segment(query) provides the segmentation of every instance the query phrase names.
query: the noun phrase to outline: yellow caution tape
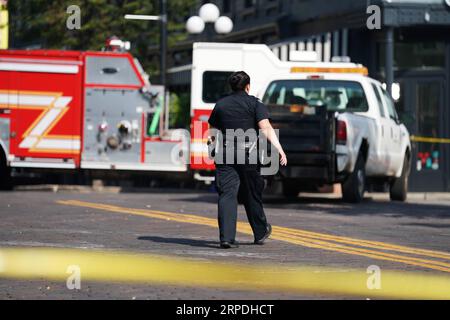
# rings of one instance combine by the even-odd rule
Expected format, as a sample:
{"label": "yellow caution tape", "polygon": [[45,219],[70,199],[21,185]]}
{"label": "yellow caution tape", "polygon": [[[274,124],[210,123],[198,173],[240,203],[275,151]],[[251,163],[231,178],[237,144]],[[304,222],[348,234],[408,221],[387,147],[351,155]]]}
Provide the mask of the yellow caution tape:
{"label": "yellow caution tape", "polygon": [[265,291],[301,293],[309,292],[336,295],[381,298],[414,299],[450,299],[450,277],[406,272],[380,271],[380,289],[371,288],[373,274],[367,274],[365,270],[351,270],[347,271],[317,267],[252,266],[240,264],[201,262],[170,257],[95,251],[31,248],[0,249],[0,278],[25,279],[43,279],[57,281],[67,281],[74,266],[79,268],[81,281],[119,282],[132,283],[146,283],[200,287],[209,287],[238,290]]}
{"label": "yellow caution tape", "polygon": [[442,138],[423,137],[417,136],[411,136],[410,140],[416,142],[435,143],[446,144],[450,144],[450,139]]}

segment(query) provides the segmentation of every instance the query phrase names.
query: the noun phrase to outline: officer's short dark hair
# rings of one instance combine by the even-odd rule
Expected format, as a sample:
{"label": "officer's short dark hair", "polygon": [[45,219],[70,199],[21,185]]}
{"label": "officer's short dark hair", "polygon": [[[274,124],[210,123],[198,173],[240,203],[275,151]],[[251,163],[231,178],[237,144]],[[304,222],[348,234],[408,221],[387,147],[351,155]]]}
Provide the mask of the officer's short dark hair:
{"label": "officer's short dark hair", "polygon": [[230,76],[228,81],[231,88],[234,92],[240,91],[244,91],[246,87],[246,86],[250,84],[250,77],[246,72],[242,71],[239,71],[234,73]]}

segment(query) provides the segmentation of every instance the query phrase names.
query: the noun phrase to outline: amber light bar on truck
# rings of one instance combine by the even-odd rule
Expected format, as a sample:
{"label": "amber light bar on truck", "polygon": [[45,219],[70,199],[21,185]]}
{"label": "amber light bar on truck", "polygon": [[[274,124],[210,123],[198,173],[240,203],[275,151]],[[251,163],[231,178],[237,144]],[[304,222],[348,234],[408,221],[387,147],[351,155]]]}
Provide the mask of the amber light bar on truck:
{"label": "amber light bar on truck", "polygon": [[368,76],[368,69],[365,67],[342,68],[320,67],[292,67],[291,69],[291,73],[339,73],[356,74],[360,74],[366,76]]}

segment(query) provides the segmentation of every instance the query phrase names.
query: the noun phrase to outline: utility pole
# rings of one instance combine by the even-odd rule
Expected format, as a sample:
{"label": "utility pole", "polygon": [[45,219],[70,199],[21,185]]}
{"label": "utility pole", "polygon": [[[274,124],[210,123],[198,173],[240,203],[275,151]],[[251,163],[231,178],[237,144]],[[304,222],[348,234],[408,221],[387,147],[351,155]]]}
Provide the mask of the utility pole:
{"label": "utility pole", "polygon": [[161,85],[165,87],[165,92],[167,91],[166,87],[167,83],[166,77],[167,59],[166,61],[167,55],[167,27],[168,23],[167,12],[167,0],[160,0],[160,44],[160,77]]}
{"label": "utility pole", "polygon": [[[167,0],[160,0],[159,5],[160,15],[137,15],[129,14],[125,15],[125,19],[131,20],[160,21],[160,84],[164,88],[162,100],[162,107],[164,111],[161,115],[161,123],[165,122],[164,123],[164,128],[161,128],[161,130],[167,130],[169,125],[168,120],[169,109],[166,97],[167,95],[167,80],[166,76],[167,62],[167,31],[168,27],[167,4]],[[162,117],[165,113],[165,119]]]}
{"label": "utility pole", "polygon": [[385,54],[386,56],[386,63],[385,67],[387,92],[391,95],[392,95],[392,87],[394,80],[394,29],[393,27],[389,27],[386,31],[386,50]]}
{"label": "utility pole", "polygon": [[160,15],[137,15],[129,14],[125,15],[125,19],[132,20],[155,21],[160,21],[160,81],[162,86],[166,87],[167,83],[166,77],[167,59],[166,61],[167,51],[167,31],[168,27],[167,4],[167,0],[160,0],[159,7],[160,5]]}

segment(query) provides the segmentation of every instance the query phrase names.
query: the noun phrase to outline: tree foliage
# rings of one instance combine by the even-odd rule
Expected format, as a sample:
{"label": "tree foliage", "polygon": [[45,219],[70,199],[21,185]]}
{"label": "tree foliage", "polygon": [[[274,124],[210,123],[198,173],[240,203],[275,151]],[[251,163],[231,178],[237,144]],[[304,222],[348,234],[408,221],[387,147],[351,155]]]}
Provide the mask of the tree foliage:
{"label": "tree foliage", "polygon": [[[125,14],[144,14],[159,15],[158,0],[56,0],[52,1],[44,0],[37,0],[27,1],[15,0],[8,3],[11,18],[10,19],[11,45],[16,48],[31,47],[39,47],[51,49],[84,50],[100,50],[104,45],[107,38],[113,35],[132,43],[132,53],[139,58],[147,72],[153,74],[159,71],[157,57],[151,55],[148,48],[159,45],[159,24],[153,21],[132,21],[123,19]],[[169,32],[169,45],[177,41],[183,40],[187,36],[184,30],[184,23],[196,1],[192,0],[168,0]],[[81,30],[69,30],[66,26],[66,21],[69,15],[66,11],[70,5],[78,5],[81,10]]]}
{"label": "tree foliage", "polygon": [[170,102],[169,106],[170,112],[169,119],[170,117],[170,128],[183,128],[188,129],[190,121],[190,108],[189,110],[190,102],[190,93],[171,93],[170,98]]}

